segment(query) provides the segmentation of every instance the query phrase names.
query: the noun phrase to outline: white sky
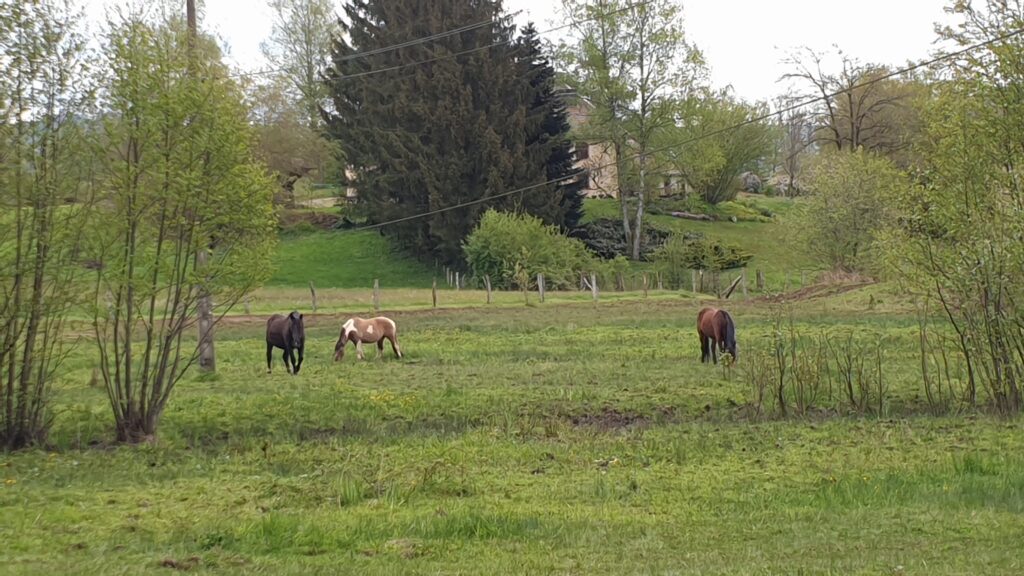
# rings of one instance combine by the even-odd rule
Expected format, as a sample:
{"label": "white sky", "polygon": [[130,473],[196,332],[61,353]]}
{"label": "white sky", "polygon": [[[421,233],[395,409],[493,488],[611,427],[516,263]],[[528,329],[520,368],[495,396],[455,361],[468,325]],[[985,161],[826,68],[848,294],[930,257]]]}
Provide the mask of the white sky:
{"label": "white sky", "polygon": [[[731,84],[736,94],[749,100],[769,99],[785,90],[776,80],[788,70],[780,62],[793,50],[804,45],[821,52],[830,50],[837,45],[850,55],[863,61],[900,66],[911,60],[922,59],[936,50],[934,23],[949,20],[942,10],[949,0],[861,0],[844,4],[823,0],[680,0],[684,8],[685,28],[690,39],[702,50],[711,69],[713,83],[720,88]],[[259,69],[263,64],[258,45],[269,33],[273,15],[264,0],[206,0],[200,27],[221,36],[227,44],[231,61],[241,69]],[[522,10],[519,21],[533,20],[541,31],[562,24],[555,20],[558,0],[504,0],[508,11]],[[84,0],[92,20],[101,20],[105,7],[125,3],[121,0]]]}

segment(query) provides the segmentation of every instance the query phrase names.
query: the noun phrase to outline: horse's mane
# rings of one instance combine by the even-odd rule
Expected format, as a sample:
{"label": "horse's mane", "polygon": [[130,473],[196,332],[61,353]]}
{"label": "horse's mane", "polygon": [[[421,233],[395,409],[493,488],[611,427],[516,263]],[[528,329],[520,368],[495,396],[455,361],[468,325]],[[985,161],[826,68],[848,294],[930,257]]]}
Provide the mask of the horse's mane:
{"label": "horse's mane", "polygon": [[720,312],[724,318],[726,325],[726,341],[728,345],[735,346],[735,327],[732,319],[728,312],[724,310],[720,310]]}

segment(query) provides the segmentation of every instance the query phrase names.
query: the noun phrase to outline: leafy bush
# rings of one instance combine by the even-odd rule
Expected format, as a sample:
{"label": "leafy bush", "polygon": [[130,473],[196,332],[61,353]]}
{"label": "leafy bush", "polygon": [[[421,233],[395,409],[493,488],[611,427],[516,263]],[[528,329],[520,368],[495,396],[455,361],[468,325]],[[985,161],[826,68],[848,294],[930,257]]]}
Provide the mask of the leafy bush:
{"label": "leafy bush", "polygon": [[[624,237],[621,221],[609,218],[596,220],[582,226],[573,231],[572,236],[580,240],[591,251],[603,259],[609,260],[619,256],[625,256],[630,253]],[[669,233],[659,229],[647,226],[644,231],[644,236],[641,253],[641,259],[649,259],[649,254],[662,245],[668,237]]]}
{"label": "leafy bush", "polygon": [[821,154],[807,170],[806,187],[811,194],[802,211],[799,228],[807,244],[820,260],[838,271],[865,271],[870,269],[874,260],[877,235],[893,227],[893,212],[889,199],[898,197],[908,186],[908,179],[889,159],[862,151]]}
{"label": "leafy bush", "polygon": [[539,219],[530,215],[505,213],[489,210],[463,245],[468,264],[477,278],[490,277],[493,285],[502,288],[523,288],[541,272],[545,275],[546,286],[553,289],[574,287],[580,274],[595,267],[595,258],[581,241],[564,236],[553,226],[547,226]]}
{"label": "leafy bush", "polygon": [[682,286],[690,270],[723,270],[742,267],[751,259],[752,255],[735,246],[725,244],[700,236],[695,238],[688,235],[672,235],[662,246],[653,252],[651,259],[670,286]]}

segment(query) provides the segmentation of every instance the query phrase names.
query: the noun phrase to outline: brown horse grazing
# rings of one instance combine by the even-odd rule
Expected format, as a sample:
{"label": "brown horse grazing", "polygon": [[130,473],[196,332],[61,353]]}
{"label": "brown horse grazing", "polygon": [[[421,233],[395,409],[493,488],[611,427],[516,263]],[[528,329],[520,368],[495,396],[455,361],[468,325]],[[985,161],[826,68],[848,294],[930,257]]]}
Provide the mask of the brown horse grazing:
{"label": "brown horse grazing", "polygon": [[732,318],[726,311],[709,307],[703,309],[699,312],[697,321],[698,331],[701,347],[701,359],[702,363],[710,360],[717,364],[717,358],[716,347],[723,353],[729,352],[734,362],[738,356],[735,334],[735,328]]}
{"label": "brown horse grazing", "polygon": [[[271,316],[267,322],[266,338],[267,350],[267,361],[268,373],[271,373],[272,352],[275,347],[285,350],[283,356],[286,370],[292,374],[297,374],[303,361],[304,341],[304,335],[303,314],[293,310],[287,317],[277,314]],[[296,362],[295,351],[299,352]]]}
{"label": "brown horse grazing", "polygon": [[378,350],[377,358],[383,354],[384,340],[388,340],[396,356],[402,359],[402,355],[397,339],[397,330],[395,322],[385,317],[378,317],[367,319],[356,317],[348,320],[342,327],[335,349],[334,361],[340,361],[343,357],[346,344],[350,341],[355,343],[357,355],[360,360],[364,359],[362,343],[376,343]]}

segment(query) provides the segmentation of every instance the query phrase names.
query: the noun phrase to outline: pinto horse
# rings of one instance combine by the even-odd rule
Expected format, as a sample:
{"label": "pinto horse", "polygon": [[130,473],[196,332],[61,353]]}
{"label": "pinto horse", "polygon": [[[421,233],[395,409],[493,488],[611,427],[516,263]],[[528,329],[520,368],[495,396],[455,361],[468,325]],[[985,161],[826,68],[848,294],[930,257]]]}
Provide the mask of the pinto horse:
{"label": "pinto horse", "polygon": [[[303,361],[304,341],[304,335],[303,314],[293,310],[288,316],[277,314],[271,316],[267,322],[266,336],[268,373],[271,373],[272,352],[275,347],[284,350],[283,356],[286,370],[292,374],[297,374]],[[296,362],[295,351],[299,352]]]}
{"label": "pinto horse", "polygon": [[735,335],[735,328],[732,318],[726,311],[714,308],[706,307],[699,312],[697,322],[697,329],[701,347],[701,359],[702,363],[710,360],[717,364],[717,358],[716,347],[723,353],[729,352],[734,362],[738,357]]}
{"label": "pinto horse", "polygon": [[343,358],[346,344],[350,341],[355,343],[357,355],[360,360],[364,359],[362,347],[363,342],[371,344],[376,342],[378,351],[377,355],[378,359],[383,353],[384,341],[389,340],[396,357],[403,358],[397,339],[397,329],[394,321],[385,317],[378,317],[367,319],[356,317],[348,320],[342,327],[335,349],[334,361],[338,361]]}

